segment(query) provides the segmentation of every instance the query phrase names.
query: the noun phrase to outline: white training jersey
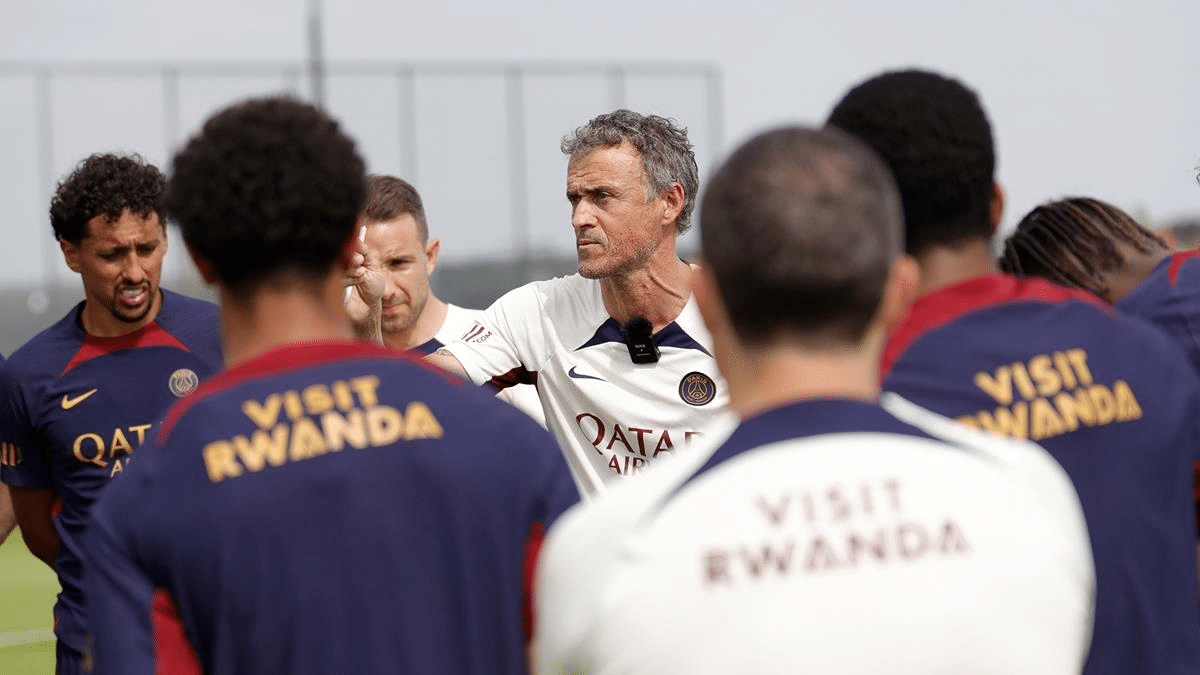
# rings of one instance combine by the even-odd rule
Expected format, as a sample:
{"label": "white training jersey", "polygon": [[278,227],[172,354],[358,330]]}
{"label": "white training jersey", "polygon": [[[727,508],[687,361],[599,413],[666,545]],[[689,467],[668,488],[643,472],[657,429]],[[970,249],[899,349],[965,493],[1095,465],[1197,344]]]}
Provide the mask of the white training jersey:
{"label": "white training jersey", "polygon": [[[475,326],[477,321],[483,314],[483,310],[469,309],[447,303],[447,315],[442,325],[432,339],[422,347],[429,347],[421,350],[423,354],[429,354],[446,345],[451,344],[464,336]],[[497,393],[497,398],[511,404],[524,412],[546,428],[545,416],[538,393],[533,385],[518,385],[503,389]]]}
{"label": "white training jersey", "polygon": [[520,286],[497,300],[464,339],[446,347],[461,363],[474,383],[492,382],[504,386],[520,382],[536,382],[549,429],[563,449],[582,496],[589,497],[603,491],[607,483],[632,474],[666,454],[682,451],[705,434],[716,432],[732,424],[727,388],[713,360],[711,339],[691,298],[677,318],[653,336],[661,355],[657,363],[633,364],[618,325],[604,307],[599,282],[574,275]]}
{"label": "white training jersey", "polygon": [[1065,675],[1080,672],[1090,641],[1094,579],[1089,542],[1080,506],[1068,478],[1041,447],[968,429],[890,394],[879,405],[847,400],[814,400],[781,407],[745,420],[715,452],[683,457],[568,512],[551,530],[542,549],[535,594],[535,664],[540,675],[576,673],[726,675],[730,673],[852,675]]}

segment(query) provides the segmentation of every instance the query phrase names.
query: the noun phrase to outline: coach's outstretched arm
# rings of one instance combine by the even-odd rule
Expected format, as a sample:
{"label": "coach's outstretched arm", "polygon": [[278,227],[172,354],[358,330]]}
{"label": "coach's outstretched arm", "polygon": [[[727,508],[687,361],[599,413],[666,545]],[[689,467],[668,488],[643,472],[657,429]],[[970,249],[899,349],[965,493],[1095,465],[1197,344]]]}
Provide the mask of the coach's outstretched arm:
{"label": "coach's outstretched arm", "polygon": [[445,349],[440,349],[435,352],[425,357],[426,360],[442,369],[455,374],[465,379],[469,379],[467,372],[461,363],[452,353]]}

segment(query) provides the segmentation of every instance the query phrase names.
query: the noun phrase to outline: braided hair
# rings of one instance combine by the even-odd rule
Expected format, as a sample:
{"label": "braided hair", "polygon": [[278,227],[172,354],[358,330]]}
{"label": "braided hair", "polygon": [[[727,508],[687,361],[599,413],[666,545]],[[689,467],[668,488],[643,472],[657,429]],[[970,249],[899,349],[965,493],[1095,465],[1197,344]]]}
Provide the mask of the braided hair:
{"label": "braided hair", "polygon": [[1005,241],[1003,253],[998,262],[1001,270],[1019,277],[1042,277],[1062,285],[1079,288],[1101,297],[1107,297],[1110,290],[1106,274],[1122,267],[1127,262],[1115,243],[1124,242],[1143,254],[1168,247],[1158,236],[1140,225],[1123,210],[1100,200],[1083,197],[1074,197],[1044,204],[1035,208],[1022,218],[1013,234]]}

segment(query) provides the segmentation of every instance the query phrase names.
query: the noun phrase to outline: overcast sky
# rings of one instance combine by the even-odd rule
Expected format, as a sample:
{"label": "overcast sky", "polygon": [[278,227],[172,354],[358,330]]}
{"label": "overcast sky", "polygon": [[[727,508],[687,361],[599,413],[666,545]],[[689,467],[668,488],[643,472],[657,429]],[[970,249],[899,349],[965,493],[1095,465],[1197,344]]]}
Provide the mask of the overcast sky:
{"label": "overcast sky", "polygon": [[[562,133],[617,104],[676,118],[691,129],[703,173],[749,134],[783,122],[821,123],[833,103],[854,83],[885,69],[917,65],[955,75],[978,90],[991,117],[998,144],[999,176],[1009,193],[1006,228],[1040,201],[1072,194],[1096,195],[1157,222],[1200,211],[1200,190],[1194,178],[1200,145],[1200,3],[1193,0],[1009,0],[1002,2],[931,0],[818,2],[757,0],[611,0],[602,3],[522,0],[448,0],[420,3],[324,0],[325,57],[333,65],[370,62],[416,65],[415,77],[335,75],[328,78],[328,106],[358,139],[372,169],[412,177],[425,196],[433,233],[442,238],[444,260],[510,257],[529,249],[570,254],[569,214],[563,197],[565,164],[556,146]],[[0,283],[26,285],[48,278],[69,279],[52,245],[45,215],[49,187],[90,151],[137,151],[164,165],[174,144],[194,132],[208,112],[241,96],[293,88],[309,96],[309,81],[270,72],[254,77],[199,76],[187,69],[196,63],[265,62],[302,67],[308,54],[306,4],[303,0],[109,1],[6,0],[0,30],[0,195],[6,246],[0,247]],[[38,87],[28,65],[163,63],[185,63],[177,86],[178,118],[163,112],[168,90],[156,74],[98,80],[60,72],[48,88],[51,124],[40,128]],[[465,73],[431,69],[449,62],[501,65],[551,62],[578,66],[555,75],[534,71],[515,85],[500,70]],[[595,64],[628,65],[629,77],[617,86]],[[525,116],[516,128],[507,113],[514,91]],[[673,76],[640,69],[664,62],[679,66]],[[49,146],[52,166],[40,166],[39,152]],[[715,116],[708,101],[715,90],[721,103]],[[703,76],[711,65],[720,79]]]}

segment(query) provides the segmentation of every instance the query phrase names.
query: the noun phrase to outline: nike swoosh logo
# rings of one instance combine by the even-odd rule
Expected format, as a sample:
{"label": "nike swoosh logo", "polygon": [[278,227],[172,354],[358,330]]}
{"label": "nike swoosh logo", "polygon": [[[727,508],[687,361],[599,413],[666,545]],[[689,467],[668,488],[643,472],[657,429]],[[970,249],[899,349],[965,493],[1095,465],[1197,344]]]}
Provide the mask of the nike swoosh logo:
{"label": "nike swoosh logo", "polygon": [[74,398],[64,395],[61,402],[61,406],[63,410],[68,410],[74,407],[98,391],[98,389],[94,388],[93,389],[82,394]]}
{"label": "nike swoosh logo", "polygon": [[568,372],[569,377],[576,379],[592,379],[602,381],[607,381],[602,378],[595,376],[577,373],[574,365]]}

